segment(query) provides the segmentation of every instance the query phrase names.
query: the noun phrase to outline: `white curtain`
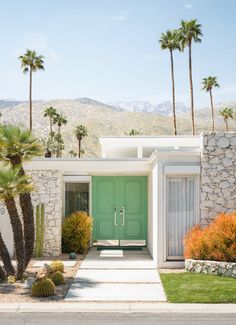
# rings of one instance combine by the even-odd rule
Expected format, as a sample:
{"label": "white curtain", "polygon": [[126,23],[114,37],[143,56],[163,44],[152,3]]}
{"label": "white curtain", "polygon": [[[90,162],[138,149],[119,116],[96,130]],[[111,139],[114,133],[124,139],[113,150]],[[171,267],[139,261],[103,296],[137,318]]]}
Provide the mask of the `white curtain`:
{"label": "white curtain", "polygon": [[197,223],[196,210],[197,212],[196,205],[196,177],[192,176],[185,177],[167,176],[167,194],[166,192],[167,201],[166,199],[167,205],[166,209],[167,211],[167,259],[183,259],[183,239],[188,230]]}

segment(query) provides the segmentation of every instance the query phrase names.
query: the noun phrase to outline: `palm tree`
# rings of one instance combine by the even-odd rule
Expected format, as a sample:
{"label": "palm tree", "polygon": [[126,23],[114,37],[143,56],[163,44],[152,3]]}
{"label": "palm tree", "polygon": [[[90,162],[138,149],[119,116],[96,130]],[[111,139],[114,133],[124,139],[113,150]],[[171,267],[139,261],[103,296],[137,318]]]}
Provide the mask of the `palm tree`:
{"label": "palm tree", "polygon": [[129,136],[135,136],[140,135],[140,132],[135,129],[131,129],[128,133],[124,133],[127,134]]}
{"label": "palm tree", "polygon": [[0,200],[3,201],[8,211],[9,217],[11,222],[13,233],[15,251],[17,262],[16,279],[21,279],[26,268],[25,263],[25,250],[23,230],[22,224],[16,206],[15,197],[21,194],[28,193],[33,190],[32,184],[28,182],[29,179],[26,175],[20,176],[19,172],[19,168],[9,168],[5,169],[0,169]]}
{"label": "palm tree", "polygon": [[77,154],[75,151],[71,150],[69,152],[70,157],[74,158],[78,155]]}
{"label": "palm tree", "polygon": [[[2,279],[6,277],[7,276],[14,275],[15,273],[15,271],[11,261],[11,258],[7,248],[3,239],[1,232],[0,233],[0,256],[4,266],[4,270],[0,278],[0,280],[2,275]],[[6,275],[5,273],[6,271]],[[4,272],[4,276],[3,274]]]}
{"label": "palm tree", "polygon": [[192,42],[197,42],[197,43],[201,42],[202,31],[201,30],[201,24],[197,23],[197,19],[193,19],[188,21],[181,20],[180,35],[180,39],[182,51],[187,45],[189,52],[189,74],[190,90],[191,106],[192,128],[192,133],[194,136],[195,132],[195,128],[194,107],[194,103],[193,88],[192,67]]}
{"label": "palm tree", "polygon": [[23,73],[28,73],[29,71],[29,98],[30,122],[30,130],[32,130],[32,76],[33,72],[35,72],[39,70],[44,70],[44,60],[43,62],[44,56],[40,55],[37,55],[36,51],[27,49],[25,54],[20,56],[19,57],[19,58],[21,62],[21,66],[23,70]]}
{"label": "palm tree", "polygon": [[[34,157],[42,154],[43,150],[42,146],[38,139],[33,136],[30,130],[26,130],[20,127],[11,125],[2,125],[0,128],[0,157],[6,162],[10,163],[12,167],[20,166],[19,175],[25,175],[25,172],[23,168],[23,162],[30,160]],[[19,198],[23,219],[24,228],[25,250],[25,262],[26,266],[27,266],[33,254],[34,248],[34,238],[35,234],[34,221],[34,214],[32,202],[30,193],[20,193]]]}
{"label": "palm tree", "polygon": [[210,94],[211,109],[212,121],[212,131],[216,130],[215,129],[214,112],[213,102],[212,93],[212,89],[215,88],[219,88],[219,85],[217,81],[217,77],[214,77],[210,76],[206,78],[203,78],[202,84],[203,86],[202,90],[204,90]]}
{"label": "palm tree", "polygon": [[58,113],[57,113],[56,109],[51,106],[52,107],[47,107],[44,112],[44,117],[49,117],[50,129],[50,134],[51,138],[53,134],[53,128],[52,130],[53,122],[53,118],[57,116]]}
{"label": "palm tree", "polygon": [[57,144],[56,156],[57,158],[61,156],[61,153],[64,148],[64,142],[61,135],[61,129],[62,125],[66,125],[67,123],[68,122],[66,117],[62,114],[57,113],[53,118],[53,124],[57,124],[58,129],[57,133],[55,137],[55,140]]}
{"label": "palm tree", "polygon": [[233,119],[234,117],[234,113],[233,109],[229,108],[226,108],[226,107],[220,111],[219,114],[223,117],[225,124],[226,129],[227,133],[229,131],[228,124],[228,119]]}
{"label": "palm tree", "polygon": [[58,134],[60,134],[61,129],[62,125],[66,125],[68,121],[67,122],[67,118],[62,114],[58,114],[57,112],[53,118],[53,124],[57,124],[58,128]]}
{"label": "palm tree", "polygon": [[81,142],[84,137],[88,135],[88,131],[86,127],[82,125],[77,125],[75,128],[74,132],[76,137],[78,141],[78,155],[79,159],[81,155]]}
{"label": "palm tree", "polygon": [[166,33],[162,33],[159,41],[162,50],[168,49],[170,53],[171,68],[172,88],[172,98],[173,114],[174,134],[175,135],[177,135],[176,116],[175,97],[175,89],[174,72],[173,53],[174,50],[181,50],[179,38],[179,31],[177,30],[171,30],[173,31],[168,30]]}

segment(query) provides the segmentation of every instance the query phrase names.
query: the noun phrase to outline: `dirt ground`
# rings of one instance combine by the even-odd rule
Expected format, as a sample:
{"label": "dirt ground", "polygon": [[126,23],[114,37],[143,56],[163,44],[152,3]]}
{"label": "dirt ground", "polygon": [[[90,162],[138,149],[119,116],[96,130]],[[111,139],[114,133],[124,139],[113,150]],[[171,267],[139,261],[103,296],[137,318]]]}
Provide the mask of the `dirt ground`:
{"label": "dirt ground", "polygon": [[[25,302],[29,303],[40,302],[58,302],[63,301],[74,279],[75,275],[79,268],[82,262],[86,255],[77,255],[76,264],[74,267],[65,267],[64,273],[65,281],[65,285],[56,286],[55,295],[51,297],[43,298],[31,297],[31,289],[27,289],[23,288],[23,283],[18,282],[14,284],[0,283],[0,303],[20,303]],[[32,266],[36,261],[43,260],[68,260],[68,254],[64,254],[56,257],[33,258],[30,263],[25,273],[27,277],[28,276],[34,276],[39,269],[40,268],[33,268]]]}

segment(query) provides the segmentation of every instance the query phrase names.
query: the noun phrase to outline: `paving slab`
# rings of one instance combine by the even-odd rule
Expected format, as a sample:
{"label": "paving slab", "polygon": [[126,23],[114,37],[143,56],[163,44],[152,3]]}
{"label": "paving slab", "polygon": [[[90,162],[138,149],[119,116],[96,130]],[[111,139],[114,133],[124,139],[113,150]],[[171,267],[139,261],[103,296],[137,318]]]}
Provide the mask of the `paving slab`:
{"label": "paving slab", "polygon": [[[43,261],[38,261],[33,264],[32,267],[38,268],[43,266],[45,263],[49,264],[53,262],[53,260],[41,260]],[[64,265],[66,267],[74,267],[76,265],[77,261],[61,261]]]}
{"label": "paving slab", "polygon": [[161,283],[149,284],[120,284],[115,284],[87,282],[81,283],[73,283],[64,301],[78,301],[83,302],[89,301],[120,302],[124,301],[131,302],[166,302],[166,297]]}
{"label": "paving slab", "polygon": [[157,270],[114,270],[110,269],[108,270],[104,270],[78,269],[74,282],[77,283],[81,282],[100,283],[161,283],[161,281]]}

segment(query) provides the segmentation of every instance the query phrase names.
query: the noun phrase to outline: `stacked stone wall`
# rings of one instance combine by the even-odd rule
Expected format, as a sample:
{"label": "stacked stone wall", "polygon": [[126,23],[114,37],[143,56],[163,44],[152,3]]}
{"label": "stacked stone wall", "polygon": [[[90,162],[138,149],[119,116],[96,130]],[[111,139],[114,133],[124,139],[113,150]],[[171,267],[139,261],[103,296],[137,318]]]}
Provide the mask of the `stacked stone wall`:
{"label": "stacked stone wall", "polygon": [[213,133],[202,133],[202,139],[201,162],[201,203],[200,207],[201,213],[201,225],[207,225],[221,212],[226,213],[236,209],[236,133],[211,132]]}

